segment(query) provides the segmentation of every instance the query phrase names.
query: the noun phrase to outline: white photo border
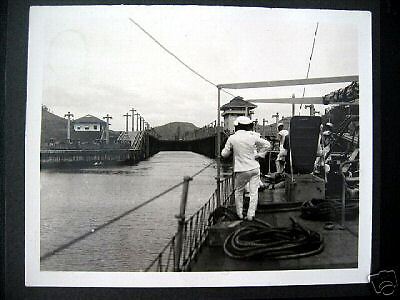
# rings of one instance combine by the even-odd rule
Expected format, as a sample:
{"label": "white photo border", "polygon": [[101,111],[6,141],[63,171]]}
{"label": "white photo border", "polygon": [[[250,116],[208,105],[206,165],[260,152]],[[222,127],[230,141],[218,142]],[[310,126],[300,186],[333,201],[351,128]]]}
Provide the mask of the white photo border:
{"label": "white photo border", "polygon": [[357,25],[359,34],[358,48],[360,99],[360,146],[361,150],[360,191],[359,227],[358,262],[358,268],[348,269],[307,270],[263,271],[229,272],[146,273],[142,272],[58,272],[40,271],[40,143],[43,66],[43,53],[41,46],[42,31],[41,12],[44,7],[32,6],[30,9],[29,24],[28,73],[26,120],[25,151],[25,285],[32,287],[38,286],[57,287],[198,287],[271,286],[348,284],[367,283],[371,265],[372,233],[373,131],[372,64],[372,34],[371,13],[367,11],[346,11],[299,9],[287,9],[273,8],[280,14],[335,22],[339,20]]}

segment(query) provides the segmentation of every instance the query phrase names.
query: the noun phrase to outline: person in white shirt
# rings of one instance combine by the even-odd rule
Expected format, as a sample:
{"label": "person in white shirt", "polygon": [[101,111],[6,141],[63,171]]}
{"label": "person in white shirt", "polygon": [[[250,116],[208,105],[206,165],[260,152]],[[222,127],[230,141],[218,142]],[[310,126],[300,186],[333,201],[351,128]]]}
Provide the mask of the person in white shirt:
{"label": "person in white shirt", "polygon": [[237,132],[229,137],[221,153],[222,157],[227,158],[233,151],[235,180],[235,198],[236,212],[239,218],[243,220],[243,192],[245,187],[248,182],[250,183],[249,190],[250,201],[247,213],[247,220],[253,220],[258,202],[258,191],[260,176],[260,166],[256,158],[257,155],[254,150],[259,148],[261,152],[265,151],[271,147],[270,143],[256,134],[252,132],[253,125],[251,120],[247,117],[241,116],[236,119],[235,123]]}
{"label": "person in white shirt", "polygon": [[331,160],[330,156],[331,150],[331,146],[334,141],[333,135],[332,132],[333,127],[332,123],[326,123],[325,126],[321,125],[321,132],[324,128],[325,129],[320,135],[318,143],[317,154],[316,160],[314,166],[315,173],[319,173],[321,168],[325,170],[325,174],[329,172],[330,170],[330,166]]}
{"label": "person in white shirt", "polygon": [[285,137],[290,133],[286,130],[282,128],[284,128],[284,124],[283,123],[279,123],[277,127],[278,132],[279,146],[279,153],[276,160],[276,168],[278,173],[282,173],[284,170],[285,160],[286,154],[287,156],[287,151],[283,146],[285,139]]}

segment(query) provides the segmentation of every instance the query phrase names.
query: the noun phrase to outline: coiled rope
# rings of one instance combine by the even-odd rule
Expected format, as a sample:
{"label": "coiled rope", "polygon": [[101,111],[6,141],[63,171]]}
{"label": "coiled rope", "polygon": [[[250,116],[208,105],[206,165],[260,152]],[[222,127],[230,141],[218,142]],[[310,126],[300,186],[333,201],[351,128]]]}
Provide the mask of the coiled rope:
{"label": "coiled rope", "polygon": [[[116,222],[126,216],[132,213],[142,207],[150,203],[171,191],[180,186],[185,182],[181,181],[155,196],[131,209],[128,210],[121,214],[102,224],[95,228],[94,228],[78,237],[73,239],[66,243],[44,254],[40,258],[40,262],[47,259],[59,252],[66,249],[72,245],[80,241],[106,227]],[[201,173],[209,167],[215,163],[211,162],[200,170],[191,176],[192,179]]]}
{"label": "coiled rope", "polygon": [[244,226],[242,226],[227,237],[224,243],[224,251],[230,257],[236,259],[248,259],[261,256],[273,259],[286,259],[297,258],[314,255],[323,251],[324,247],[323,237],[317,232],[305,229],[291,217],[292,222],[291,227],[273,227],[268,223],[258,219],[255,219]]}

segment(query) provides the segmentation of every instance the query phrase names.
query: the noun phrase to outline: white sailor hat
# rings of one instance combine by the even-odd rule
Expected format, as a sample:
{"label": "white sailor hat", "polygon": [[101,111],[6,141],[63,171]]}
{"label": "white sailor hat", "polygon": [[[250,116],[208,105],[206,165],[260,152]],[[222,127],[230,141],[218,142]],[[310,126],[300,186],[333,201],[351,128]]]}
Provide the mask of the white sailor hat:
{"label": "white sailor hat", "polygon": [[247,125],[252,123],[251,119],[245,116],[239,116],[239,118],[238,116],[234,122],[235,127],[236,126],[240,124]]}
{"label": "white sailor hat", "polygon": [[333,133],[329,130],[327,130],[323,132],[324,137],[325,136],[328,136],[332,134]]}
{"label": "white sailor hat", "polygon": [[329,122],[328,121],[325,125],[328,127],[333,127],[333,124]]}

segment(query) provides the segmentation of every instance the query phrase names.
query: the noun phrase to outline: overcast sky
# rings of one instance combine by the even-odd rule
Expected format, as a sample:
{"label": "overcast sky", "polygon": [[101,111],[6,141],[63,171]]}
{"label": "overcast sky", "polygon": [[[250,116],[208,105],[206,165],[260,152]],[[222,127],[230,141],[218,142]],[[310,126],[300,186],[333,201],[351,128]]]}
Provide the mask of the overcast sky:
{"label": "overcast sky", "polygon": [[[184,6],[86,6],[60,7],[35,7],[31,12],[31,22],[40,26],[31,27],[30,50],[33,45],[41,48],[41,60],[43,70],[42,101],[53,112],[61,116],[70,111],[77,118],[90,114],[101,118],[108,113],[113,117],[111,130],[125,130],[125,119],[122,115],[134,107],[153,127],[176,121],[190,122],[201,127],[217,118],[217,89],[188,70],[167,53],[128,19],[133,19],[184,62],[215,84],[305,78],[317,22],[319,23],[309,77],[320,77],[358,75],[359,70],[358,23],[352,12],[282,9]],[[245,99],[302,96],[303,86],[261,89],[229,90],[232,94],[244,97]],[[271,116],[277,112],[288,117],[292,111],[290,105],[258,104],[254,118],[272,120]],[[305,96],[321,96],[348,84],[329,84],[323,85],[307,86]],[[222,93],[222,105],[231,100],[232,96]],[[304,108],[299,113],[308,114]]]}

